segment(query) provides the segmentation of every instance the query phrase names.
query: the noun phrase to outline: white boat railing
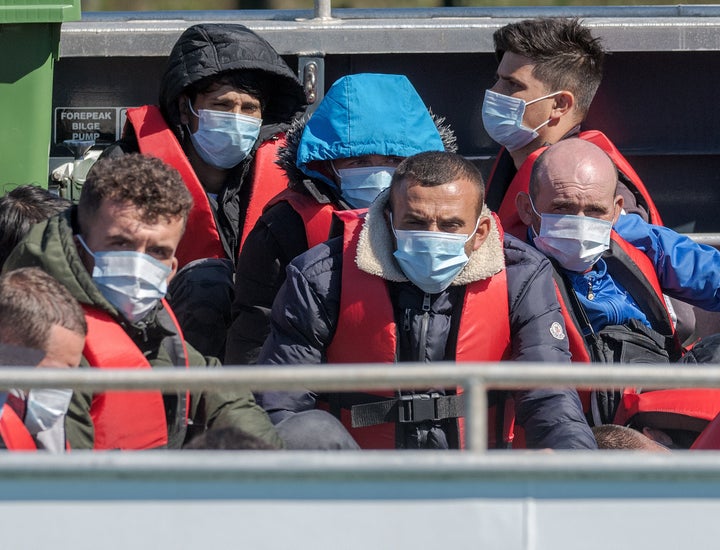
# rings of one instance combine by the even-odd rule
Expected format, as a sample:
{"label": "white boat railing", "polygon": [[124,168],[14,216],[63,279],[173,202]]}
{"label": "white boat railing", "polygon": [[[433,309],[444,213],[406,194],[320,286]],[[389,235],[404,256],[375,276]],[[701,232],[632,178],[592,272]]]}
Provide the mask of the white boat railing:
{"label": "white boat railing", "polygon": [[0,389],[21,388],[69,388],[88,391],[116,390],[208,391],[250,387],[253,391],[310,389],[320,392],[401,388],[409,390],[421,390],[430,387],[462,387],[465,397],[466,449],[471,452],[481,453],[487,450],[487,389],[507,390],[552,387],[602,388],[607,387],[640,387],[647,389],[674,387],[720,387],[720,366],[616,365],[505,363],[435,363],[431,364],[409,363],[390,365],[371,364],[295,366],[248,366],[210,370],[155,369],[151,371],[123,370],[0,368]]}

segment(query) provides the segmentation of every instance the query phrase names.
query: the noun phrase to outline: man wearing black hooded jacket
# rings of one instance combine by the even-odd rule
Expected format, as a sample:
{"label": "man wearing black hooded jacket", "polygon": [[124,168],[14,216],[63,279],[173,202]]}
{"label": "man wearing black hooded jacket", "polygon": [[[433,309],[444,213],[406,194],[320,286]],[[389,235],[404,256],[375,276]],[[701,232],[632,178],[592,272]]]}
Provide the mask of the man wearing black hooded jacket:
{"label": "man wearing black hooded jacket", "polygon": [[116,156],[138,151],[158,157],[179,170],[195,201],[184,237],[177,251],[180,269],[169,291],[170,300],[188,341],[205,354],[223,357],[225,329],[229,323],[234,264],[245,237],[259,216],[265,203],[288,185],[285,176],[275,164],[277,148],[284,143],[284,133],[293,117],[303,111],[306,102],[302,87],[291,69],[266,41],[244,26],[235,24],[198,24],[190,27],[181,35],[171,51],[160,88],[159,105],[128,109],[128,120],[122,139],[104,152],[102,156]]}

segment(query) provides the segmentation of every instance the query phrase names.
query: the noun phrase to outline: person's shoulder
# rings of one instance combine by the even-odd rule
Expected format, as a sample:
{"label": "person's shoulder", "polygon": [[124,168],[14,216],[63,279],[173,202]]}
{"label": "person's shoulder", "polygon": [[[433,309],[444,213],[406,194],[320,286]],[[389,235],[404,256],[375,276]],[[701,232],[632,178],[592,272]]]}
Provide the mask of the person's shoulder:
{"label": "person's shoulder", "polygon": [[323,243],[316,245],[294,259],[290,265],[309,279],[315,278],[329,272],[341,270],[342,266],[343,246],[343,237],[335,237]]}
{"label": "person's shoulder", "polygon": [[654,226],[638,215],[634,214],[621,214],[613,227],[621,236],[623,232],[632,231],[639,231],[637,230],[647,231]]}
{"label": "person's shoulder", "polygon": [[260,218],[261,222],[269,228],[275,233],[286,233],[304,230],[304,225],[301,217],[287,200],[279,200],[265,209]]}

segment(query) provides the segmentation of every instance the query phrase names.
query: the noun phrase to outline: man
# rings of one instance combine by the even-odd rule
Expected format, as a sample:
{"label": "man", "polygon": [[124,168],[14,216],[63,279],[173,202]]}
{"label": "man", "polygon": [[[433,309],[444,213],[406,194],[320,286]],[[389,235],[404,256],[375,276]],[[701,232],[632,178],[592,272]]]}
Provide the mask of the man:
{"label": "man", "polygon": [[23,185],[15,188],[0,198],[0,270],[13,249],[28,232],[33,224],[48,218],[67,209],[71,204],[69,200],[61,198],[45,189],[35,185]]}
{"label": "man", "polygon": [[233,323],[228,333],[225,364],[253,364],[270,330],[270,310],[274,299],[285,278],[286,267],[293,258],[328,238],[334,211],[368,207],[378,193],[389,186],[392,173],[403,158],[427,150],[455,150],[455,136],[447,127],[438,126],[406,76],[386,74],[357,74],[340,78],[329,90],[310,119],[295,121],[287,135],[287,145],[280,150],[280,161],[289,178],[289,188],[273,199],[248,237],[239,258],[235,279],[235,299],[232,312]]}
{"label": "man", "polygon": [[576,19],[556,18],[541,18],[508,24],[495,32],[493,37],[498,60],[497,81],[486,93],[483,105],[483,124],[489,136],[503,146],[497,158],[488,182],[488,206],[497,212],[504,227],[511,234],[523,238],[526,229],[517,215],[513,200],[518,192],[527,192],[529,176],[534,162],[544,147],[571,136],[576,136],[593,142],[607,152],[618,167],[625,211],[642,215],[644,219],[661,225],[660,216],[643,183],[627,161],[604,134],[597,131],[579,132],[602,78],[604,52],[597,38]]}
{"label": "man", "polygon": [[[27,366],[66,368],[77,367],[80,363],[87,333],[87,326],[82,308],[66,288],[39,268],[28,267],[10,271],[0,277],[0,344],[40,351],[40,358],[27,357],[20,365]],[[66,448],[65,427],[65,417],[72,394],[72,390],[56,389],[32,389],[28,391],[15,389],[3,395],[3,405],[0,420],[0,435],[5,448],[14,450],[38,448],[61,453]]]}
{"label": "man", "polygon": [[[407,158],[395,170],[390,188],[379,195],[363,220],[348,216],[344,235],[308,251],[291,262],[285,282],[272,308],[272,331],[259,356],[259,364],[380,362],[493,361],[503,360],[568,362],[569,358],[562,321],[547,261],[514,237],[506,237],[485,205],[482,177],[472,163],[453,153],[427,152]],[[324,398],[363,448],[457,448],[462,446],[462,400],[453,389],[432,388],[425,392],[317,395],[312,392],[265,392],[260,402],[278,425],[315,407],[317,401]],[[595,448],[595,441],[582,415],[575,391],[539,390],[515,392],[515,421],[525,429],[528,447]],[[505,447],[511,438],[512,413],[505,417],[503,396],[493,395],[495,415],[490,428],[491,446]],[[428,402],[437,410],[429,414],[420,412]]]}
{"label": "man", "polygon": [[235,24],[198,24],[190,27],[181,35],[171,51],[165,72],[161,79],[159,105],[128,109],[128,122],[122,141],[105,151],[103,156],[114,156],[137,151],[161,158],[180,172],[195,201],[189,217],[186,233],[178,248],[177,255],[180,272],[170,292],[170,300],[188,339],[200,352],[220,357],[224,352],[224,334],[229,324],[234,265],[243,241],[259,217],[266,202],[287,186],[287,179],[275,163],[278,148],[284,143],[284,131],[293,117],[305,108],[304,90],[293,72],[269,44],[246,27]]}
{"label": "man", "polygon": [[[177,171],[155,158],[133,154],[113,159],[102,159],[93,166],[84,185],[78,206],[35,226],[8,259],[6,268],[28,265],[37,265],[61,282],[83,306],[89,329],[81,365],[99,368],[160,368],[217,367],[217,360],[204,358],[186,343],[171,310],[163,299],[168,283],[177,271],[178,261],[175,255],[192,203],[192,199]],[[236,393],[170,394],[147,392],[106,392],[93,395],[75,392],[66,423],[68,440],[72,448],[118,449],[139,449],[159,447],[179,448],[193,430],[200,431],[213,426],[237,425],[277,446],[281,444],[265,414],[255,403],[250,391]]]}
{"label": "man", "polygon": [[[530,182],[529,193],[518,193],[516,200],[519,217],[529,227],[526,238],[554,261],[559,274],[558,287],[562,295],[571,351],[575,360],[610,362],[665,362],[678,360],[683,353],[663,297],[665,294],[710,311],[720,311],[720,252],[711,247],[699,245],[667,228],[646,223],[638,216],[622,214],[624,199],[618,192],[617,170],[608,155],[595,145],[585,140],[570,138],[559,142],[545,150],[535,162]],[[682,358],[687,362],[716,362],[717,338],[712,336],[704,339]],[[614,411],[612,406],[602,407],[594,413],[596,424],[611,421]]]}

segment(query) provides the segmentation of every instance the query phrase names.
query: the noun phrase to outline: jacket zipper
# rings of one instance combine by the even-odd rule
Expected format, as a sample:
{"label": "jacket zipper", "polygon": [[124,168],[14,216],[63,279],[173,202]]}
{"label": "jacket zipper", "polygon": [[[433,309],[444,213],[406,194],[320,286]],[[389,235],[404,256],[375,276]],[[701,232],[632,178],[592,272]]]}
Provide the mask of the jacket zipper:
{"label": "jacket zipper", "polygon": [[420,361],[424,361],[426,344],[430,313],[431,297],[430,293],[425,293],[422,306],[423,315],[421,321],[419,345],[417,360]]}

